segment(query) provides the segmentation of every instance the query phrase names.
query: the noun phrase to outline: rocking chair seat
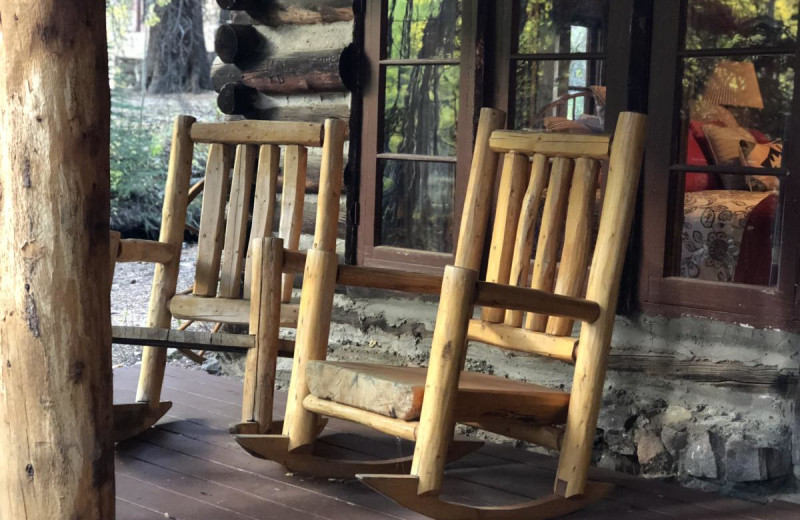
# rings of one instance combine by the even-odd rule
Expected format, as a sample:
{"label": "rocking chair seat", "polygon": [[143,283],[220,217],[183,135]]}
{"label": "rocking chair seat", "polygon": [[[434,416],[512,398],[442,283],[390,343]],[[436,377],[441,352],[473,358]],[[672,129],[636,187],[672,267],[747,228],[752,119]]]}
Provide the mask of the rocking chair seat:
{"label": "rocking chair seat", "polygon": [[[311,361],[307,367],[307,377],[310,393],[316,397],[395,418],[410,421],[419,420],[424,395],[427,369],[423,367],[382,366],[367,364],[343,362]],[[570,394],[538,385],[485,374],[463,371],[460,376],[457,400],[455,411],[457,421],[466,422],[493,417],[501,418],[510,416],[522,418],[533,424],[559,425],[565,423]]]}

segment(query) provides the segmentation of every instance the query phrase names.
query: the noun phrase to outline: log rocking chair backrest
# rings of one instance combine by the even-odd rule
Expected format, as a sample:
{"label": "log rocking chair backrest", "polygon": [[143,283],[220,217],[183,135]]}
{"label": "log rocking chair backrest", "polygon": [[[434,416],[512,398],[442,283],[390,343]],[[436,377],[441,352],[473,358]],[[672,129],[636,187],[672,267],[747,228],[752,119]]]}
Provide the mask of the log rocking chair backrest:
{"label": "log rocking chair backrest", "polygon": [[[298,249],[300,239],[305,191],[308,147],[322,147],[322,171],[341,176],[343,159],[344,125],[331,119],[324,124],[299,122],[245,121],[218,123],[198,123],[191,116],[177,116],[174,125],[168,177],[165,191],[159,242],[141,243],[141,251],[134,252],[133,241],[120,242],[118,261],[148,260],[156,262],[146,327],[153,329],[169,329],[173,317],[185,320],[250,325],[251,330],[259,324],[252,323],[249,296],[252,269],[247,265],[252,255],[251,244],[272,236],[272,224],[277,204],[277,189],[280,171],[281,147],[284,151],[282,204],[278,238],[284,240],[279,248]],[[188,204],[200,190],[203,194],[194,285],[189,294],[175,294]],[[166,357],[165,348],[144,348],[137,402],[156,406],[160,400]],[[190,188],[191,168],[195,143],[210,143],[205,180]],[[281,305],[281,326],[295,327],[297,319],[297,305]],[[291,299],[292,274],[283,274],[280,301],[287,302]],[[130,342],[122,333],[119,342]]]}
{"label": "log rocking chair backrest", "polygon": [[[308,159],[308,147],[321,147],[323,143],[323,124],[249,121],[214,124],[195,123],[190,131],[193,142],[210,144],[203,190],[203,200],[199,230],[197,262],[193,295],[204,297],[238,298],[243,294],[248,297],[250,269],[245,267],[251,256],[249,249],[252,240],[270,236],[278,199],[277,191],[281,154],[283,150],[283,180],[278,237],[284,240],[284,248],[298,250],[301,231]],[[292,275],[285,275],[282,284],[282,301],[287,302],[291,299]]]}
{"label": "log rocking chair backrest", "polygon": [[[483,306],[480,319],[470,319],[467,338],[507,349],[537,354],[576,364],[557,487],[560,496],[578,494],[585,478],[600,401],[626,248],[633,216],[645,138],[645,115],[622,113],[614,135],[583,135],[496,130],[488,140],[489,150],[502,156],[502,164],[485,283],[479,285],[477,299]],[[472,200],[491,192],[495,179],[493,168],[487,166],[485,175],[471,175],[454,266],[478,271],[488,222],[488,201]],[[536,307],[535,294],[519,294],[526,304],[515,305],[516,296],[500,286],[526,287],[562,296],[561,300],[544,299],[540,312],[522,312]],[[600,173],[605,172],[604,197],[596,239],[593,243],[595,211]],[[579,339],[572,337],[573,317],[582,321]],[[477,147],[474,168],[481,165]]]}

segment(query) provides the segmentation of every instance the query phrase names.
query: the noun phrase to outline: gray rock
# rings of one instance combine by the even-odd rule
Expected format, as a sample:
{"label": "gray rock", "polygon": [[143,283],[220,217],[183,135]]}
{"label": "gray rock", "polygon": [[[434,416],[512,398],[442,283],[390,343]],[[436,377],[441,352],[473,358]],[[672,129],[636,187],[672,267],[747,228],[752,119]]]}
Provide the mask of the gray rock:
{"label": "gray rock", "polygon": [[606,450],[605,450],[597,463],[598,468],[635,475],[639,475],[639,467],[631,458]]}
{"label": "gray rock", "polygon": [[614,429],[605,431],[603,437],[610,450],[621,455],[636,455],[636,445],[633,437],[628,431]]}
{"label": "gray rock", "polygon": [[634,408],[628,405],[613,404],[602,408],[598,420],[598,428],[605,430],[624,430],[629,428],[628,422],[633,422],[631,419],[637,415]]}
{"label": "gray rock", "polygon": [[293,359],[289,357],[290,358],[282,357],[278,357],[276,363],[276,371],[281,372],[291,372],[293,364]]}
{"label": "gray rock", "polygon": [[222,368],[220,361],[216,358],[209,358],[203,363],[202,368],[204,370],[209,374],[216,375],[220,373]]}
{"label": "gray rock", "polygon": [[636,436],[637,450],[637,458],[640,464],[644,465],[652,462],[660,456],[666,453],[666,449],[659,436],[653,432],[644,430],[638,432]]}
{"label": "gray rock", "polygon": [[711,444],[708,431],[701,431],[690,436],[686,450],[684,454],[683,463],[685,471],[692,476],[700,478],[710,478],[714,479],[718,478],[718,471],[717,464]]}
{"label": "gray rock", "polygon": [[643,475],[653,477],[660,477],[669,475],[674,472],[674,463],[673,459],[668,452],[661,439],[655,432],[647,430],[641,430],[636,434],[637,450],[637,457]]}
{"label": "gray rock", "polygon": [[788,475],[791,469],[790,453],[778,447],[760,446],[752,441],[737,439],[731,439],[726,445],[725,454],[726,480],[733,482],[750,482],[763,481]]}
{"label": "gray rock", "polygon": [[669,405],[663,413],[661,419],[663,425],[672,426],[688,422],[692,417],[692,413],[684,407],[676,405]]}
{"label": "gray rock", "polygon": [[783,450],[781,446],[774,448],[770,448],[766,455],[767,455],[767,469],[770,480],[792,474],[792,467],[791,454],[788,448]]}
{"label": "gray rock", "polygon": [[688,438],[688,434],[685,430],[679,431],[669,426],[664,426],[661,431],[661,439],[665,447],[671,456],[677,459],[680,452],[687,446]]}
{"label": "gray rock", "polygon": [[765,455],[761,449],[743,440],[729,440],[726,445],[725,454],[725,459],[726,477],[728,481],[735,482],[745,482],[762,481],[768,479],[768,473]]}

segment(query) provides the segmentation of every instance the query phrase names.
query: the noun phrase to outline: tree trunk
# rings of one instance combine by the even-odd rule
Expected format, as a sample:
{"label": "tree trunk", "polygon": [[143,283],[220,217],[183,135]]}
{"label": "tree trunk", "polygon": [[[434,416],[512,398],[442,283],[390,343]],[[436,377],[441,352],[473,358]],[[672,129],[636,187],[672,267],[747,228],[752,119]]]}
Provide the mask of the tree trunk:
{"label": "tree trunk", "polygon": [[106,520],[114,518],[114,464],[112,439],[112,388],[109,289],[109,95],[104,2],[100,0],[0,0],[0,268],[0,519],[65,519]]}
{"label": "tree trunk", "polygon": [[154,10],[160,20],[151,28],[147,54],[148,72],[148,91],[152,93],[165,93],[194,92],[211,89],[210,66],[204,40],[202,10],[202,0],[172,0],[171,2]]}

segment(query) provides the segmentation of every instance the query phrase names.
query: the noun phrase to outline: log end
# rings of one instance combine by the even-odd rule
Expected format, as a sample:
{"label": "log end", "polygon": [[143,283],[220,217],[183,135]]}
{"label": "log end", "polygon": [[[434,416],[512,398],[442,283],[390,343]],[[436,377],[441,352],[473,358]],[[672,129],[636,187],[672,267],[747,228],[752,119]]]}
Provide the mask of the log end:
{"label": "log end", "polygon": [[356,89],[358,81],[358,52],[356,46],[351,43],[343,49],[339,63],[339,74],[344,85],[348,91],[352,92]]}
{"label": "log end", "polygon": [[258,90],[239,83],[228,83],[223,86],[218,95],[217,103],[219,108],[224,114],[231,115],[244,115],[252,111],[255,103],[258,97]]}
{"label": "log end", "polygon": [[252,25],[230,23],[219,26],[215,34],[215,50],[221,61],[225,63],[235,63],[240,62],[259,52],[264,43],[264,39],[261,35]]}

